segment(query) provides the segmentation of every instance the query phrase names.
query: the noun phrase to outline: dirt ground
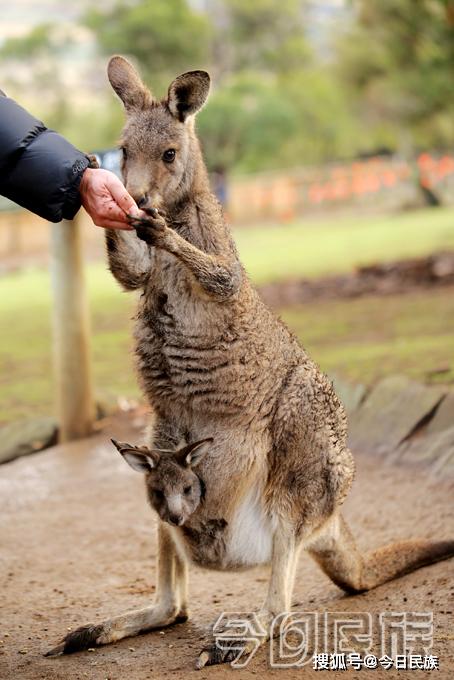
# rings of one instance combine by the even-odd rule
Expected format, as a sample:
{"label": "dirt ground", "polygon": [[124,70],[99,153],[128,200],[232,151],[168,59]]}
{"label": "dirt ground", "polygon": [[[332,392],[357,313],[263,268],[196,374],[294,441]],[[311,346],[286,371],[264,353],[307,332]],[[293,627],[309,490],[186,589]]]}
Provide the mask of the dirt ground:
{"label": "dirt ground", "polygon": [[[57,658],[46,658],[42,655],[72,627],[147,605],[153,597],[155,578],[154,566],[156,554],[155,519],[146,504],[140,476],[131,472],[107,440],[109,436],[138,439],[138,433],[120,420],[108,431],[84,442],[54,448],[0,467],[1,522],[0,527],[1,588],[0,593],[0,679],[5,680],[105,680],[184,679],[263,678],[363,677],[396,678],[397,671],[313,671],[311,662],[303,668],[270,669],[268,646],[262,647],[246,669],[239,671],[223,665],[194,671],[194,662],[208,635],[208,627],[222,611],[254,611],[260,604],[266,590],[267,568],[232,574],[213,573],[191,568],[192,621],[94,650]],[[454,534],[453,481],[432,482],[422,471],[392,467],[378,459],[359,456],[357,478],[344,510],[362,549],[373,548],[394,539],[419,536],[447,538]],[[440,657],[440,671],[406,671],[412,677],[454,678],[454,559],[422,569],[361,596],[347,597],[323,575],[316,565],[303,552],[296,580],[294,607],[298,611],[339,612],[434,612],[434,641],[432,653]]]}

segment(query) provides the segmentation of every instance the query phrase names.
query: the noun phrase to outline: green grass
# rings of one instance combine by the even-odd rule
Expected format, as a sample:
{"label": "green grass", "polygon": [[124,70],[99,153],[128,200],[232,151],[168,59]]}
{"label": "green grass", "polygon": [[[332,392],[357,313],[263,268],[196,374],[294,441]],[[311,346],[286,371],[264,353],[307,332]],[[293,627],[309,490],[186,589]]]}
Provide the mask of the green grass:
{"label": "green grass", "polygon": [[[284,311],[283,316],[324,370],[333,371],[358,381],[369,382],[382,375],[400,371],[425,381],[429,372],[447,366],[450,370],[439,375],[443,380],[454,381],[454,294],[448,289],[444,291],[414,293],[400,296],[341,301],[319,302]],[[238,231],[236,235],[241,257],[256,282],[295,276],[308,276],[345,271],[360,263],[426,253],[454,246],[454,210],[441,209],[404,214],[396,217],[334,220],[329,223],[315,221],[299,224]],[[51,343],[51,294],[49,276],[46,271],[37,269],[19,272],[0,278],[0,423],[32,414],[47,414],[53,412]],[[86,266],[92,321],[92,347],[95,384],[98,398],[110,400],[119,395],[134,398],[138,396],[131,352],[131,319],[134,307],[134,295],[122,293],[102,262]]]}
{"label": "green grass", "polygon": [[[54,411],[52,388],[52,318],[50,277],[46,271],[33,269],[9,275],[0,279],[0,316],[3,328],[0,338],[0,422],[33,414],[47,414]],[[87,278],[92,326],[92,349],[94,378],[98,399],[110,401],[119,395],[134,398],[139,396],[134,375],[131,351],[131,318],[134,307],[134,295],[123,294],[102,263],[87,266]]]}
{"label": "green grass", "polygon": [[326,372],[338,374],[355,382],[371,384],[385,375],[403,373],[422,382],[454,382],[454,292],[452,288],[422,291],[390,296],[370,296],[353,300],[327,301],[281,310],[281,317],[295,331],[310,354]]}
{"label": "green grass", "polygon": [[254,228],[239,230],[235,234],[240,253],[248,271],[255,282],[260,283],[283,278],[296,277],[311,277],[348,271],[357,265],[422,255],[444,249],[454,248],[454,211],[451,207],[410,212],[389,216],[333,217],[322,220],[311,220],[266,228]]}

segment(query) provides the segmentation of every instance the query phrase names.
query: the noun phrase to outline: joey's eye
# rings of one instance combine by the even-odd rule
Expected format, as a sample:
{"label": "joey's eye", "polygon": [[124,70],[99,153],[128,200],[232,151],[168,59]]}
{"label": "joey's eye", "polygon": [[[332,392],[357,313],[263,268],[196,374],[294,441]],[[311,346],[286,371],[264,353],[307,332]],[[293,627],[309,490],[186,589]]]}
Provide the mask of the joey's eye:
{"label": "joey's eye", "polygon": [[192,487],[190,486],[186,486],[184,489],[184,493],[185,495],[189,495],[191,493],[192,489]]}
{"label": "joey's eye", "polygon": [[176,153],[175,149],[167,149],[163,154],[162,159],[167,163],[172,163],[175,159]]}
{"label": "joey's eye", "polygon": [[164,499],[164,495],[162,491],[157,489],[154,489],[153,492],[154,496],[157,501],[161,501]]}
{"label": "joey's eye", "polygon": [[121,147],[121,149],[120,149],[122,153],[123,161],[126,161],[127,157],[127,149],[125,147]]}

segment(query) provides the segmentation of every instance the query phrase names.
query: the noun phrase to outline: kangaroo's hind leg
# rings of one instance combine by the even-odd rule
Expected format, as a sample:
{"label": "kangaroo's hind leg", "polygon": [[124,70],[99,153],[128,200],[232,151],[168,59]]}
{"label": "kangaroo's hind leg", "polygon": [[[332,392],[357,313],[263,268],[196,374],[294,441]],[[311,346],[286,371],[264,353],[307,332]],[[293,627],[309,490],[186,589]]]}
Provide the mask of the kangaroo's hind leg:
{"label": "kangaroo's hind leg", "polygon": [[97,646],[111,643],[126,637],[134,636],[147,631],[185,621],[187,617],[186,586],[187,568],[183,556],[179,553],[169,530],[164,523],[159,523],[159,548],[156,602],[151,606],[138,610],[130,611],[97,624],[89,624],[72,631],[53,649],[48,652],[45,656],[51,656],[70,653]]}
{"label": "kangaroo's hind leg", "polygon": [[[196,663],[196,668],[200,670],[203,666],[229,662],[251,652],[266,642],[269,638],[272,621],[277,615],[290,610],[291,600],[298,548],[292,528],[288,523],[281,522],[275,529],[272,540],[271,571],[267,594],[262,608],[254,614],[250,624],[250,630],[243,641],[234,636],[230,642],[228,637],[220,644],[218,640],[205,647],[200,654]],[[222,632],[226,634],[230,631],[228,627]],[[218,630],[217,635],[219,636],[222,631]]]}
{"label": "kangaroo's hind leg", "polygon": [[393,543],[362,555],[359,551],[347,524],[341,515],[333,515],[318,535],[308,543],[307,550],[333,582],[348,593],[357,593],[369,590],[393,579],[435,562],[454,556],[454,541],[409,540]]}

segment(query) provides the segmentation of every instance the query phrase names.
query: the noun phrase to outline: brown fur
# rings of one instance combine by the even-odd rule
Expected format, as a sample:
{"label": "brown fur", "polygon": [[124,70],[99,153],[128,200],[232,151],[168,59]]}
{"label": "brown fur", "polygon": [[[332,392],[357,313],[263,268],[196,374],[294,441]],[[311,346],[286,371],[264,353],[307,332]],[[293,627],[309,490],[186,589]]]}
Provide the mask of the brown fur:
{"label": "brown fur", "polygon": [[[192,117],[207,97],[208,75],[201,72],[186,73],[171,84],[167,100],[155,102],[130,65],[118,56],[109,65],[109,77],[126,108],[127,118],[121,142],[124,149],[123,173],[127,188],[142,208],[158,208],[160,213],[137,225],[137,233],[111,232],[107,238],[109,263],[113,274],[126,289],[141,289],[135,332],[137,366],[141,384],[154,414],[152,445],[172,449],[183,437],[192,441],[214,436],[213,448],[199,467],[206,484],[206,499],[180,528],[170,527],[161,522],[157,601],[154,606],[107,621],[97,643],[105,643],[175,621],[186,608],[186,565],[188,558],[212,569],[238,569],[269,560],[271,572],[268,594],[259,615],[265,627],[275,615],[290,608],[293,578],[299,549],[305,545],[334,582],[349,592],[373,587],[418,566],[454,554],[454,543],[397,544],[362,558],[339,512],[354,477],[354,461],[347,447],[346,416],[331,384],[284,325],[267,309],[247,279],[219,205],[211,192]],[[199,666],[229,659],[214,646],[200,655]],[[163,155],[172,148],[176,159],[168,164]]]}

